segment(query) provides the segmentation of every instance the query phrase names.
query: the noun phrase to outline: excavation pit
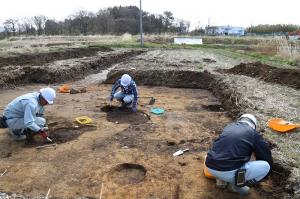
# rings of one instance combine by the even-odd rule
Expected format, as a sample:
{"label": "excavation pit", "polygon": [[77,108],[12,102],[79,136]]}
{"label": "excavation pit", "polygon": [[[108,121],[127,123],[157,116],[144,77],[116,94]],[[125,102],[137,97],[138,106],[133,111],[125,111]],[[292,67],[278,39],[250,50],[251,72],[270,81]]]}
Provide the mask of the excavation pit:
{"label": "excavation pit", "polygon": [[[52,143],[60,144],[72,141],[76,139],[78,139],[79,136],[88,131],[92,131],[96,129],[96,127],[94,126],[86,126],[82,125],[80,126],[77,124],[69,122],[70,123],[59,123],[55,122],[49,125],[48,137],[54,142]],[[43,145],[48,142],[43,139],[42,139],[40,135],[30,135],[32,136],[27,136],[27,138],[25,144],[26,147],[36,146],[40,146]]]}
{"label": "excavation pit", "polygon": [[147,122],[150,120],[150,116],[143,111],[139,110],[137,112],[133,112],[130,108],[106,105],[101,108],[101,111],[106,112],[107,115],[106,116],[107,121],[121,124],[126,123],[133,125],[142,124]]}
{"label": "excavation pit", "polygon": [[146,177],[147,170],[146,169],[144,166],[137,164],[128,163],[125,163],[118,165],[111,171],[110,176],[111,181],[112,181],[117,184],[122,185],[136,184],[142,182]]}

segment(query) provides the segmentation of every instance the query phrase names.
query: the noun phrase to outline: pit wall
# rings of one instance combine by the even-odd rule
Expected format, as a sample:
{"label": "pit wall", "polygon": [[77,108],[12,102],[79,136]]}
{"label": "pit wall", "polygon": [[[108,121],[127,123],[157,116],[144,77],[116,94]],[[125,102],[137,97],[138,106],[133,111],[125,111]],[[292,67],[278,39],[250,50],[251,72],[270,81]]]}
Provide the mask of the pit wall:
{"label": "pit wall", "polygon": [[103,83],[112,84],[117,80],[124,74],[129,74],[139,85],[158,86],[163,86],[177,88],[192,88],[205,89],[209,88],[210,82],[213,82],[214,76],[206,71],[202,72],[194,71],[167,70],[137,70],[119,69],[115,69],[108,72],[107,80]]}

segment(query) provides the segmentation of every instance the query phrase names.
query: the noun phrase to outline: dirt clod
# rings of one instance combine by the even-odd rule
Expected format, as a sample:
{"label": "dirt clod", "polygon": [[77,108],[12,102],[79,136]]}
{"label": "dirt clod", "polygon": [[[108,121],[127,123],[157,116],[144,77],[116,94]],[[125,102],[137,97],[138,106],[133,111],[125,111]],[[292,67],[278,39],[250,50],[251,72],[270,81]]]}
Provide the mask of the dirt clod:
{"label": "dirt clod", "polygon": [[224,107],[223,109],[222,105],[218,104],[210,104],[208,105],[202,105],[203,108],[210,111],[216,112],[220,112],[224,111]]}
{"label": "dirt clod", "polygon": [[203,62],[210,63],[215,63],[216,61],[212,59],[208,58],[203,58],[203,60],[202,58]]}

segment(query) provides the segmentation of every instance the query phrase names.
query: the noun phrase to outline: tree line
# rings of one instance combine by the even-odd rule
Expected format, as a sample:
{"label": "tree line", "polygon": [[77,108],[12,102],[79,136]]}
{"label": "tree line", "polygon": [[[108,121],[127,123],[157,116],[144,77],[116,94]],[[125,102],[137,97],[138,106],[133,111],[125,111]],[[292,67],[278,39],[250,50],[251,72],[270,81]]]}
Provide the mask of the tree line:
{"label": "tree line", "polygon": [[[32,35],[76,35],[99,34],[121,34],[126,33],[135,34],[139,33],[139,23],[140,11],[138,7],[134,6],[116,6],[105,9],[101,9],[95,13],[84,10],[79,11],[62,21],[57,21],[42,15],[31,17],[33,18],[24,18],[20,20],[14,19],[7,19],[3,24],[2,36]],[[166,11],[162,14],[153,14],[146,12],[142,12],[143,24],[143,31],[146,33],[159,34],[168,32],[179,33],[184,33],[188,32],[190,24],[188,21],[180,20],[174,18],[173,13],[169,11]]]}
{"label": "tree line", "polygon": [[264,34],[282,33],[287,34],[285,33],[296,31],[300,29],[300,27],[299,25],[287,24],[279,24],[273,25],[263,24],[265,25],[261,25],[253,26],[249,27],[246,29],[247,33]]}

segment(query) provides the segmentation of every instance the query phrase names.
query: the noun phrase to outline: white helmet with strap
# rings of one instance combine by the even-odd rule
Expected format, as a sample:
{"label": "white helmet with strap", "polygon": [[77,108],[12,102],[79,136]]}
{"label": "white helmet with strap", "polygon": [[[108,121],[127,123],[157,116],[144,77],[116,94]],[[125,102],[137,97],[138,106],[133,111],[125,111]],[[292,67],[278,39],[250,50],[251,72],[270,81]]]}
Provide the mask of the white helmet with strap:
{"label": "white helmet with strap", "polygon": [[244,114],[238,119],[241,121],[247,123],[251,126],[251,123],[254,127],[255,130],[257,127],[257,120],[254,115],[250,114]]}
{"label": "white helmet with strap", "polygon": [[132,79],[128,74],[124,74],[123,76],[122,74],[121,81],[121,85],[125,87],[129,86],[132,80]]}
{"label": "white helmet with strap", "polygon": [[47,104],[51,104],[49,105],[53,104],[54,101],[56,97],[56,93],[55,90],[49,87],[45,88],[40,89],[41,96],[49,103]]}

